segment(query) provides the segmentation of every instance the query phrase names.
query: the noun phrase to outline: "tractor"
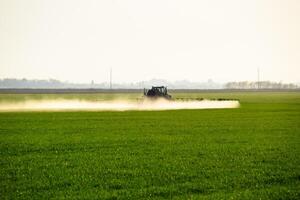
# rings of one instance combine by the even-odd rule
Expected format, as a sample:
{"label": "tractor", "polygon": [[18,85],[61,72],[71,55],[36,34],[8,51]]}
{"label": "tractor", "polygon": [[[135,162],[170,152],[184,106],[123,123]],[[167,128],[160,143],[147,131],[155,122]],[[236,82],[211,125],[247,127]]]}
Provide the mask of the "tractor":
{"label": "tractor", "polygon": [[144,87],[144,95],[145,97],[155,99],[160,98],[164,98],[168,100],[171,100],[171,95],[168,94],[167,87],[161,86],[152,86],[152,88],[150,89],[145,89]]}

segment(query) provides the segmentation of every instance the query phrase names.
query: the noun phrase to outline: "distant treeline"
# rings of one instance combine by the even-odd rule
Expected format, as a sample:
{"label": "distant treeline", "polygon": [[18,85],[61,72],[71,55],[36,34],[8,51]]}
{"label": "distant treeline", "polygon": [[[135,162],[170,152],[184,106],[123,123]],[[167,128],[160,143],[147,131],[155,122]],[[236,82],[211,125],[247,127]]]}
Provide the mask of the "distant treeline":
{"label": "distant treeline", "polygon": [[51,89],[62,88],[93,88],[91,87],[105,88],[108,86],[104,84],[83,84],[75,83],[63,82],[55,79],[43,80],[38,80],[32,79],[34,80],[22,79],[16,79],[9,78],[5,79],[0,79],[0,88],[47,88]]}
{"label": "distant treeline", "polygon": [[225,84],[225,88],[228,89],[295,89],[299,88],[299,86],[295,84],[290,83],[286,84],[287,83],[275,82],[267,81],[255,82],[243,81],[241,82],[229,82]]}
{"label": "distant treeline", "polygon": [[[110,87],[109,82],[96,83],[92,80],[91,83],[81,83],[83,84],[64,82],[55,79],[43,80],[39,80],[17,79],[0,79],[0,88],[23,88],[42,89],[46,88],[51,89],[64,89],[68,88],[93,89],[109,89]],[[223,84],[213,82],[211,79],[206,82],[192,82],[185,80],[171,82],[161,79],[154,79],[146,81],[131,83],[112,83],[114,89],[135,89],[148,88],[152,86],[159,86],[161,85],[166,86],[170,89],[223,89]]]}
{"label": "distant treeline", "polygon": [[[172,82],[161,79],[154,79],[146,81],[131,83],[113,83],[113,89],[136,89],[149,88],[152,86],[166,86],[170,89],[259,89],[295,89],[299,88],[299,85],[293,84],[287,84],[279,82],[261,81],[263,82],[251,82],[247,81],[239,82],[231,82],[224,84],[215,82],[211,80],[204,82],[193,82],[186,80]],[[76,89],[109,89],[110,87],[109,82],[96,83],[92,80],[91,83],[74,83],[64,82],[57,80],[53,79],[45,80],[35,80],[7,78],[8,79],[0,79],[0,88],[5,89],[9,89],[13,88],[20,89],[67,89],[71,88]]]}

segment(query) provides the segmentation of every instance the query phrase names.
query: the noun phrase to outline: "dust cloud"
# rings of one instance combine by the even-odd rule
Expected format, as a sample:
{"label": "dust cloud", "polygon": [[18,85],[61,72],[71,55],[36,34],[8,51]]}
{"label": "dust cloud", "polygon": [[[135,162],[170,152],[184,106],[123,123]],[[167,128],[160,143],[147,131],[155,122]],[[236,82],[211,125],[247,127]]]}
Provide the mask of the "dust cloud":
{"label": "dust cloud", "polygon": [[198,101],[194,100],[184,101],[170,101],[161,99],[159,100],[146,100],[132,101],[126,100],[98,101],[76,100],[30,100],[21,102],[9,103],[0,103],[0,112],[28,111],[123,111],[138,110],[142,111],[144,110],[148,111],[155,110],[167,110],[190,109],[211,109],[234,108],[238,108],[240,104],[238,101],[216,101],[206,100]]}

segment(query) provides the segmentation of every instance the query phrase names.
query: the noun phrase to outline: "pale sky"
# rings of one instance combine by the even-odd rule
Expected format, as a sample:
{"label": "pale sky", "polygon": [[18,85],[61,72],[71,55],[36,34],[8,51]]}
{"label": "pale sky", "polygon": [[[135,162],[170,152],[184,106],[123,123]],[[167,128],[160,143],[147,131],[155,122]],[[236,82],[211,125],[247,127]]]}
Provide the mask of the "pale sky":
{"label": "pale sky", "polygon": [[133,82],[159,78],[171,81],[183,79],[200,82],[210,79],[223,82],[245,80],[255,81],[257,77],[257,68],[260,68],[262,80],[290,82],[300,82],[300,0],[167,0],[35,0],[0,0],[0,78],[56,79],[74,82],[103,82],[109,80],[109,68],[113,68],[113,81],[118,82]]}

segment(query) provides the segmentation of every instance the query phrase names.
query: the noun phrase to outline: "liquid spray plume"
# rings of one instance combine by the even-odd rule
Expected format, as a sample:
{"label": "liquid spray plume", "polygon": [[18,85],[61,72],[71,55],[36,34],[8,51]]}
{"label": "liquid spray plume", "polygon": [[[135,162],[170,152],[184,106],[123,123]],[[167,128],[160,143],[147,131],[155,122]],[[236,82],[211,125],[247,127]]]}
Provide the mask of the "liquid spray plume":
{"label": "liquid spray plume", "polygon": [[238,108],[240,105],[238,101],[212,101],[208,100],[196,101],[170,101],[162,99],[151,101],[153,100],[136,101],[120,100],[104,101],[98,101],[66,100],[31,100],[18,103],[0,103],[0,112],[27,111],[122,111],[139,110],[141,111],[146,110],[150,111],[161,110],[168,110],[191,109],[215,109],[234,108]]}

